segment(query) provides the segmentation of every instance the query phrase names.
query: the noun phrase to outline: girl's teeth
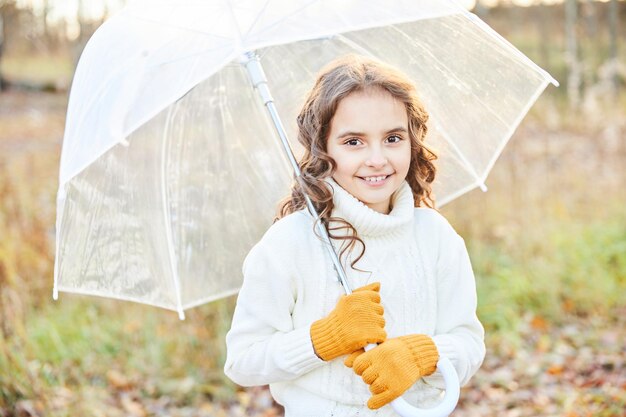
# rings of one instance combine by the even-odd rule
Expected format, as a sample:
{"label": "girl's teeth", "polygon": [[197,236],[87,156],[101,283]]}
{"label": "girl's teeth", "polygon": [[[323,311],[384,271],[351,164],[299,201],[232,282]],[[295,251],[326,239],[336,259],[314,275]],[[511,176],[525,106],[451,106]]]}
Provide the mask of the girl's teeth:
{"label": "girl's teeth", "polygon": [[377,177],[365,177],[365,180],[371,182],[378,182],[383,180],[387,177],[385,176],[381,176]]}

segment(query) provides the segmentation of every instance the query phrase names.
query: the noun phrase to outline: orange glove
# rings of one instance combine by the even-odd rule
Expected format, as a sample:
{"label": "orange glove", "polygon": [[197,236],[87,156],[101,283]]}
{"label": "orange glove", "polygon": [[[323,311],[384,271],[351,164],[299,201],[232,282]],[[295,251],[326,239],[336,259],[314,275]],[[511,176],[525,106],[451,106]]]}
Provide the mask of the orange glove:
{"label": "orange glove", "polygon": [[373,395],[368,401],[367,405],[371,409],[377,409],[399,397],[421,377],[430,375],[435,371],[439,356],[437,349],[432,339],[425,335],[408,335],[389,339],[368,352],[362,350],[354,352],[344,361],[345,365],[352,368],[370,387],[370,391]]}
{"label": "orange glove", "polygon": [[380,302],[380,283],[376,282],[354,290],[352,294],[341,296],[334,310],[330,312],[328,316],[313,323],[310,329],[310,334],[316,354],[323,360],[328,361],[343,355],[349,354],[371,343],[381,343],[386,339],[385,322],[383,315],[384,310]]}

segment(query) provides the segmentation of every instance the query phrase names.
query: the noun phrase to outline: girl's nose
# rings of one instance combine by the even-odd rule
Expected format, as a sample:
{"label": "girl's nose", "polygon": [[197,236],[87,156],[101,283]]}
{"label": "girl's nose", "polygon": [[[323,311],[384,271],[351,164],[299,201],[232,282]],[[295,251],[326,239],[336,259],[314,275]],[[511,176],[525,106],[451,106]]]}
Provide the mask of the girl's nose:
{"label": "girl's nose", "polygon": [[368,166],[375,167],[382,167],[387,164],[388,161],[382,150],[378,149],[373,149],[368,158],[366,161],[366,165]]}

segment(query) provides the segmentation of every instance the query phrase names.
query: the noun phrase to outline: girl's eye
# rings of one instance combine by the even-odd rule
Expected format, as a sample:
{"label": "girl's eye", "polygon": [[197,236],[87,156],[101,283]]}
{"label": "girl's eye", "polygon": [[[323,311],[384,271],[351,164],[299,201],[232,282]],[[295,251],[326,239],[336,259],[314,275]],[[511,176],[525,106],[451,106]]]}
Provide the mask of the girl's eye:
{"label": "girl's eye", "polygon": [[393,135],[386,138],[392,143],[397,143],[403,140],[402,137],[401,137],[397,135]]}
{"label": "girl's eye", "polygon": [[345,142],[345,144],[352,146],[357,146],[360,141],[360,140],[356,138],[352,138]]}

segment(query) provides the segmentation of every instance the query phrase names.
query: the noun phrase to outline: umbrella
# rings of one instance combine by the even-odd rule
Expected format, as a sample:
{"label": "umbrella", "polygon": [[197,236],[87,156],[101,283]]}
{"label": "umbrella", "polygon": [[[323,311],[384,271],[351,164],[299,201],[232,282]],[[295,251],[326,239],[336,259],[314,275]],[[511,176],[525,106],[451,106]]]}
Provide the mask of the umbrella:
{"label": "umbrella", "polygon": [[[276,116],[286,121],[284,138],[295,138],[295,113],[318,68],[335,57],[351,52],[372,56],[402,69],[414,80],[431,120],[428,142],[441,154],[434,191],[440,206],[475,187],[485,188],[485,178],[517,126],[547,84],[557,82],[470,12],[451,0],[396,0],[384,2],[301,0],[240,0],[230,1],[166,0],[138,0],[103,24],[90,40],[81,57],[71,88],[61,161],[58,197],[54,298],[61,291],[97,295],[140,302],[175,310],[184,318],[184,310],[237,292],[241,282],[240,265],[245,255],[270,224],[276,201],[287,192],[292,175],[290,164],[274,135],[274,128],[248,80],[258,72],[241,64],[256,61],[246,52],[257,51],[268,81],[259,88],[271,87]],[[291,143],[297,155],[301,152],[296,143]]]}

